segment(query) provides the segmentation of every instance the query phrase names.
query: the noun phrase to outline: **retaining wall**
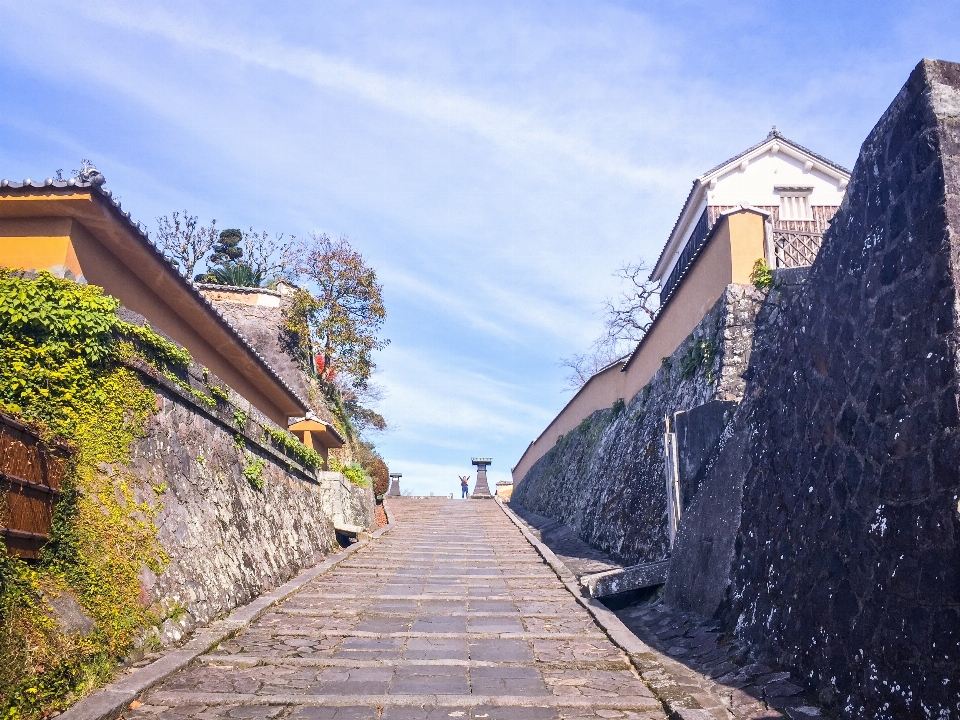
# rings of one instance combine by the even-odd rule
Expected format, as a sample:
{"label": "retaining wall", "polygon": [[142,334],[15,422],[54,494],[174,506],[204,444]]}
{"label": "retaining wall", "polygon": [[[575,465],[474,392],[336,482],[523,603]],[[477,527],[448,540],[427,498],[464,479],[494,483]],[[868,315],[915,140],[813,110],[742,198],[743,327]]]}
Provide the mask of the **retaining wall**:
{"label": "retaining wall", "polygon": [[845,199],[828,232],[798,301],[786,308],[772,342],[754,349],[754,372],[715,462],[681,525],[664,600],[711,616],[753,647],[757,659],[769,658],[796,671],[843,718],[960,718],[960,354],[957,282],[960,277],[960,65],[924,60],[863,144]]}
{"label": "retaining wall", "polygon": [[[263,427],[273,424],[236,394],[213,409],[148,367],[137,367],[146,382],[154,387],[158,411],[148,422],[146,436],[134,442],[129,466],[118,471],[131,473],[138,481],[137,500],[163,504],[157,522],[160,542],[170,560],[159,576],[144,568],[141,575],[145,598],[165,620],[158,635],[162,643],[172,642],[197,625],[202,625],[278,585],[339,547],[334,534],[334,521],[375,529],[373,489],[354,486],[339,473],[311,471],[264,440]],[[209,394],[209,384],[220,384],[211,375],[203,378],[199,368],[193,367],[185,379],[195,390]],[[263,462],[263,489],[257,489],[243,474],[243,470],[259,460]],[[238,409],[248,418],[241,428],[236,421]]]}
{"label": "retaining wall", "polygon": [[666,416],[714,400],[739,400],[744,390],[743,375],[749,360],[755,320],[765,295],[751,286],[730,285],[689,336],[663,364],[646,387],[622,408],[596,411],[563,438],[533,466],[515,487],[511,502],[570,526],[584,541],[626,565],[661,560],[668,556],[663,440]]}

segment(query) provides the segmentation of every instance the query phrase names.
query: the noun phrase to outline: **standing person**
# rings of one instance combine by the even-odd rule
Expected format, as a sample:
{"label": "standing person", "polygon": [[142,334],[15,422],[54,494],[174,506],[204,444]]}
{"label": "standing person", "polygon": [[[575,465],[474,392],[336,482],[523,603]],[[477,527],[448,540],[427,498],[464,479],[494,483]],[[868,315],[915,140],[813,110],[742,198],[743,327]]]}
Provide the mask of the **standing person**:
{"label": "standing person", "polygon": [[469,493],[469,482],[470,476],[459,476],[460,478],[462,494],[462,499],[467,497]]}

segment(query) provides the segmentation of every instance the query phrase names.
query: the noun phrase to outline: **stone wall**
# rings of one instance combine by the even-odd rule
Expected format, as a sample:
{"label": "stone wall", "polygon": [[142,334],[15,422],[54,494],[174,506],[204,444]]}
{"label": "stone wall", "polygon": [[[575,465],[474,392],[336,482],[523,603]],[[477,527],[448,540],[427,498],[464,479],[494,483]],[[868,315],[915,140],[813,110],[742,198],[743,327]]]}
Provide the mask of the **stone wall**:
{"label": "stone wall", "polygon": [[834,220],[800,297],[782,315],[771,343],[754,348],[752,376],[712,468],[680,528],[665,600],[712,615],[754,648],[758,659],[770,658],[799,672],[824,703],[848,718],[960,717],[960,435],[958,415],[958,278],[960,274],[960,65],[924,60],[864,143],[843,206]]}
{"label": "stone wall", "polygon": [[[263,427],[273,424],[236,394],[212,407],[147,367],[136,367],[155,390],[158,411],[149,421],[145,436],[134,443],[129,467],[124,469],[139,480],[138,499],[163,506],[156,521],[160,543],[169,557],[169,565],[157,576],[144,568],[142,579],[145,597],[165,620],[158,637],[164,644],[278,585],[336,548],[334,522],[375,529],[373,489],[354,486],[339,473],[311,471],[264,440]],[[217,379],[195,367],[181,381],[206,396]],[[259,461],[263,462],[263,489],[258,489],[242,473]]]}
{"label": "stone wall", "polygon": [[623,407],[595,412],[537,461],[515,488],[511,502],[570,526],[585,542],[627,565],[664,559],[668,553],[663,440],[666,416],[714,400],[740,400],[744,385],[743,374],[748,365],[755,319],[764,295],[751,286],[731,285],[684,343],[669,357],[647,386]]}

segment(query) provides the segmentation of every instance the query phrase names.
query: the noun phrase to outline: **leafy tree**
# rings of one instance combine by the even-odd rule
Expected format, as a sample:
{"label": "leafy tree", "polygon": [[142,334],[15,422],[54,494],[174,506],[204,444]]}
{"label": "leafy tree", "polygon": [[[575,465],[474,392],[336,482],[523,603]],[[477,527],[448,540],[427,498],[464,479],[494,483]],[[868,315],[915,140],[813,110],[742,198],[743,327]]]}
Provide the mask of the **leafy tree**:
{"label": "leafy tree", "polygon": [[213,253],[209,261],[213,266],[225,266],[239,261],[243,254],[243,249],[239,245],[243,239],[243,232],[238,229],[232,228],[223,230],[220,234],[216,243],[213,247]]}
{"label": "leafy tree", "polygon": [[218,241],[212,247],[208,272],[197,276],[197,281],[218,284],[246,287],[261,287],[291,275],[293,246],[293,238],[284,244],[282,234],[271,238],[265,231],[255,232],[251,228],[247,233],[237,229],[228,229],[221,232]]}
{"label": "leafy tree", "polygon": [[299,248],[295,269],[314,287],[314,294],[301,289],[293,301],[305,320],[306,340],[313,351],[316,373],[323,383],[333,384],[336,378],[349,379],[349,384],[357,388],[365,387],[374,368],[373,352],[385,347],[390,341],[378,337],[386,316],[382,295],[382,286],[378,283],[375,271],[365,264],[362,256],[352,248],[347,238],[341,236],[336,242],[324,234],[313,236]]}
{"label": "leafy tree", "polygon": [[215,219],[207,226],[198,226],[198,218],[184,210],[182,216],[177,212],[172,212],[172,220],[166,216],[157,218],[158,226],[157,237],[159,246],[175,266],[188,278],[193,276],[195,268],[208,254],[216,241],[217,236]]}
{"label": "leafy tree", "polygon": [[342,431],[356,449],[360,433],[371,428],[382,430],[387,427],[384,418],[367,405],[379,399],[379,389],[369,380],[374,369],[373,352],[386,346],[389,341],[378,337],[386,316],[381,289],[374,272],[344,236],[334,241],[324,234],[299,244],[294,267],[301,278],[308,281],[311,290],[302,288],[295,292],[286,313],[286,329],[290,334],[302,365],[315,376]]}
{"label": "leafy tree", "polygon": [[659,308],[659,284],[647,279],[649,268],[642,259],[639,263],[626,263],[615,271],[614,276],[628,283],[627,288],[615,298],[607,298],[604,303],[604,326],[601,334],[584,354],[573,354],[559,363],[570,370],[566,385],[567,389],[578,390],[597,372],[627,355],[647,332]]}
{"label": "leafy tree", "polygon": [[252,268],[244,262],[238,262],[214,268],[203,277],[214,281],[214,284],[219,284],[237,287],[262,287],[264,278],[262,273]]}

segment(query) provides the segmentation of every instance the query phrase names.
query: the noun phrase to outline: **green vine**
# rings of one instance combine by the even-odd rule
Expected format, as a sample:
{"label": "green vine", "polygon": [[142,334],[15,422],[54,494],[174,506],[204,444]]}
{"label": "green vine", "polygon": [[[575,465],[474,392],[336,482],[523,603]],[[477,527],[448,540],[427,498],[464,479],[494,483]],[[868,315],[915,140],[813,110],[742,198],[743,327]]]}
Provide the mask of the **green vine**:
{"label": "green vine", "polygon": [[263,490],[265,481],[262,476],[264,470],[266,466],[266,461],[262,458],[254,458],[250,454],[245,454],[247,464],[243,467],[242,472],[243,476],[248,480],[253,487],[259,491]]}
{"label": "green vine", "polygon": [[179,387],[184,393],[188,394],[206,406],[212,409],[217,407],[217,401],[208,396],[201,391],[193,388],[186,382],[180,379],[177,375],[167,369],[163,374],[167,379]]}
{"label": "green vine", "polygon": [[243,411],[239,409],[235,409],[233,416],[233,421],[236,426],[242,430],[246,427],[248,420],[248,414]]}
{"label": "green vine", "polygon": [[[46,272],[29,279],[18,273],[0,269],[0,410],[34,424],[47,439],[63,438],[74,447],[53,518],[50,540],[34,565],[8,554],[0,543],[0,715],[5,718],[40,718],[108,679],[117,661],[128,653],[144,628],[158,621],[158,615],[142,603],[139,575],[144,566],[160,573],[167,560],[158,542],[154,520],[161,507],[135,498],[140,480],[124,469],[132,442],[143,435],[145,422],[156,409],[154,395],[123,362],[133,355],[163,371],[190,363],[190,355],[148,327],[124,322],[115,314],[120,303],[97,288],[58,279]],[[60,595],[72,596],[94,623],[88,635],[61,630],[48,600]]]}
{"label": "green vine", "polygon": [[701,340],[692,342],[689,348],[680,359],[679,364],[680,370],[679,375],[682,380],[693,378],[700,368],[706,368],[706,376],[709,382],[713,380],[713,365],[717,350],[716,343],[712,340]]}
{"label": "green vine", "polygon": [[230,397],[229,393],[226,389],[216,385],[209,385],[211,394],[216,400],[220,402],[227,403],[230,401]]}
{"label": "green vine", "polygon": [[307,447],[291,433],[265,426],[264,430],[266,435],[278,449],[291,456],[301,464],[311,469],[323,469],[323,459],[321,455],[312,449]]}
{"label": "green vine", "polygon": [[359,463],[353,463],[349,465],[345,465],[332,458],[329,461],[330,470],[341,473],[352,483],[360,487],[371,487],[372,481]]}

